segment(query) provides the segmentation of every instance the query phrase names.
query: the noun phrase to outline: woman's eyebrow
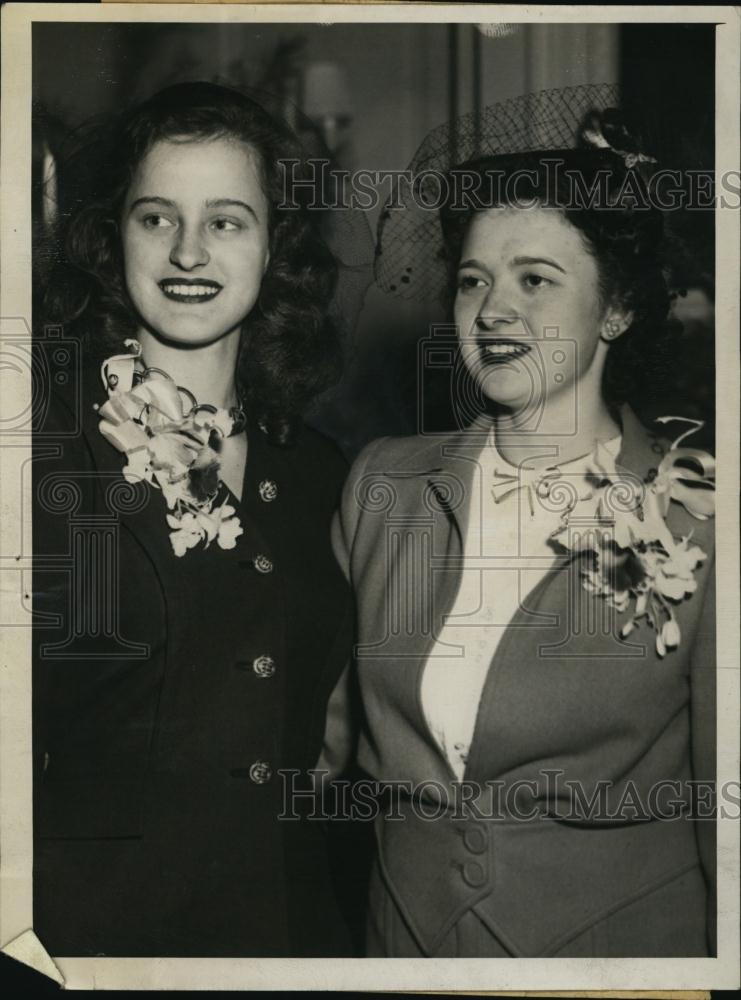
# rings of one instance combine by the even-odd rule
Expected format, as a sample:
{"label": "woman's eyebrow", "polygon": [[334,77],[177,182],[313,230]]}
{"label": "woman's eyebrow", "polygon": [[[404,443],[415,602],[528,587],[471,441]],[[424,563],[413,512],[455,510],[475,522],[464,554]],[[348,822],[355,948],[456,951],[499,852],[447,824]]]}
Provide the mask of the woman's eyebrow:
{"label": "woman's eyebrow", "polygon": [[252,206],[245,202],[237,199],[223,198],[225,199],[213,199],[209,200],[205,203],[207,208],[222,208],[232,206],[238,206],[245,210],[252,215],[255,221],[259,221],[256,213]]}
{"label": "woman's eyebrow", "polygon": [[[205,204],[207,208],[222,208],[232,206],[238,206],[245,210],[252,215],[255,221],[259,221],[257,214],[251,206],[247,203],[237,199],[210,199]],[[142,196],[131,203],[130,211],[142,204],[155,204],[170,208],[176,207],[175,202],[160,196]]]}
{"label": "woman's eyebrow", "polygon": [[538,257],[520,256],[512,259],[512,263],[515,265],[524,265],[545,264],[554,268],[565,274],[567,273],[565,269],[555,261],[546,257]]}
{"label": "woman's eyebrow", "polygon": [[175,207],[175,203],[168,199],[158,196],[144,196],[138,198],[131,203],[130,210],[131,210],[144,203],[152,203],[171,208]]}
{"label": "woman's eyebrow", "polygon": [[475,259],[468,259],[468,260],[460,262],[457,269],[472,268],[476,268],[480,270],[486,270],[485,265],[481,262]]}

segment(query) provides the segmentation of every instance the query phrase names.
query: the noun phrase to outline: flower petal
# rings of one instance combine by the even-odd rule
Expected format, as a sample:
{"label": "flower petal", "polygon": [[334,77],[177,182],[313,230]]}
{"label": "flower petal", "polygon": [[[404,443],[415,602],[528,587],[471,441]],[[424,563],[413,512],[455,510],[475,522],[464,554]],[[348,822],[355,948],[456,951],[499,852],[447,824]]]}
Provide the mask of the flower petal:
{"label": "flower petal", "polygon": [[661,632],[661,637],[666,647],[674,647],[678,646],[681,640],[681,632],[676,619],[672,618],[663,625]]}
{"label": "flower petal", "polygon": [[237,517],[231,517],[221,522],[218,533],[218,544],[223,549],[231,549],[235,547],[237,537],[243,533],[243,529]]}

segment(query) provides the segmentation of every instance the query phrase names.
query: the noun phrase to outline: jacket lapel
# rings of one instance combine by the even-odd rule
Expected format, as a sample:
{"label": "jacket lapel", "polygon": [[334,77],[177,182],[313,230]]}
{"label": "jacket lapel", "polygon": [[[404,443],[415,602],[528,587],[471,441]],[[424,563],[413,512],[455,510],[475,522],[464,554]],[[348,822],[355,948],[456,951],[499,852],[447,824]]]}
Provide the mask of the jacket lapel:
{"label": "jacket lapel", "polygon": [[400,627],[393,643],[394,657],[418,660],[424,665],[446,614],[450,611],[460,582],[464,542],[470,511],[470,499],[476,492],[479,457],[484,446],[490,425],[488,420],[482,418],[463,431],[443,437],[436,437],[418,453],[413,469],[383,473],[383,478],[394,489],[394,505],[388,516],[390,557],[399,568],[389,596],[391,621],[397,615]]}
{"label": "jacket lapel", "polygon": [[655,472],[668,447],[666,441],[646,429],[629,406],[625,405],[621,408],[622,438],[621,449],[616,463],[644,480]]}
{"label": "jacket lapel", "polygon": [[100,508],[96,513],[115,517],[121,529],[137,543],[150,559],[162,584],[162,569],[173,561],[173,555],[166,518],[167,509],[162,493],[144,482],[129,486],[134,498],[133,502],[125,502],[128,492],[122,471],[127,459],[98,431],[99,418],[94,406],[103,404],[107,397],[96,368],[88,367],[84,374],[82,430],[97,471],[96,479],[100,488]]}
{"label": "jacket lapel", "polygon": [[[482,415],[463,431],[435,441],[419,455],[417,470],[411,474],[425,489],[425,505],[431,517],[431,563],[429,578],[431,632],[424,643],[419,641],[419,632],[414,630],[403,636],[398,646],[400,655],[414,656],[418,661],[416,670],[406,672],[409,686],[406,697],[414,702],[420,728],[437,749],[437,745],[427,728],[420,698],[421,680],[427,659],[456,598],[462,574],[465,540],[473,503],[485,504],[489,493],[480,481],[479,460],[491,427],[489,419]],[[551,612],[569,599],[566,567],[568,560],[564,559],[533,590],[502,637],[493,662],[500,656],[519,657],[518,647],[532,630],[521,626],[531,625],[539,618],[545,623],[555,624],[559,615]],[[617,464],[633,476],[646,480],[658,465],[667,448],[664,442],[646,430],[629,406],[621,408],[622,442]],[[477,721],[470,750],[469,769],[475,770],[479,741],[475,736],[483,730]],[[482,694],[482,703],[490,700],[495,677],[492,663]],[[416,586],[425,586],[422,579]]]}

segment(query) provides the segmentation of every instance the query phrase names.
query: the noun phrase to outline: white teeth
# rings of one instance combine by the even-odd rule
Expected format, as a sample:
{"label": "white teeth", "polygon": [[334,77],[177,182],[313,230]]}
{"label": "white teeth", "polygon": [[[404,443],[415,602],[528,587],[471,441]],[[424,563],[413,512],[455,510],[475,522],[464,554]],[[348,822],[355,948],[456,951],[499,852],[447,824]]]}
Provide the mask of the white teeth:
{"label": "white teeth", "polygon": [[529,347],[522,345],[517,345],[509,343],[500,343],[496,344],[486,344],[486,351],[491,354],[498,355],[509,355],[522,354],[529,351]]}
{"label": "white teeth", "polygon": [[166,293],[180,295],[195,297],[196,296],[215,295],[218,289],[212,286],[182,285],[162,285],[163,289]]}

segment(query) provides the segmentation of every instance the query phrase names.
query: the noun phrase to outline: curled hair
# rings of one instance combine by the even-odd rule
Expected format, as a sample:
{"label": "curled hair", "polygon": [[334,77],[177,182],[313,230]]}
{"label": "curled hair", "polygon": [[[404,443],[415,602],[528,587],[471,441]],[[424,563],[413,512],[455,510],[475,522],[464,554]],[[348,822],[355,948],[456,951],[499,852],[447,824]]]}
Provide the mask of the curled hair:
{"label": "curled hair", "polygon": [[94,357],[119,349],[124,338],[133,336],[141,323],[126,289],[120,225],[121,209],[139,163],[156,142],[161,140],[198,141],[229,137],[247,143],[258,155],[261,182],[269,207],[268,225],[270,258],[256,303],[243,323],[237,374],[238,387],[250,416],[263,423],[274,443],[288,443],[300,415],[312,398],[338,379],[340,372],[339,337],[327,314],[337,281],[337,263],[309,216],[305,203],[285,202],[284,162],[293,161],[294,176],[301,175],[302,152],[292,132],[244,94],[216,84],[196,82],[172,85],[125,113],[87,126],[73,140],[75,151],[62,160],[66,201],[61,204],[57,268],[50,274],[43,305],[44,321],[76,325]]}
{"label": "curled hair", "polygon": [[674,326],[668,319],[670,300],[667,281],[667,246],[661,213],[650,203],[639,171],[626,168],[621,158],[608,150],[565,150],[486,157],[464,164],[450,173],[449,196],[441,211],[445,255],[449,276],[448,295],[450,305],[455,294],[455,274],[460,258],[465,233],[474,214],[495,207],[539,206],[557,209],[581,234],[585,248],[596,259],[601,306],[616,304],[632,314],[631,326],[610,346],[603,375],[603,396],[612,409],[627,401],[639,407],[666,389],[667,375],[673,363]]}

